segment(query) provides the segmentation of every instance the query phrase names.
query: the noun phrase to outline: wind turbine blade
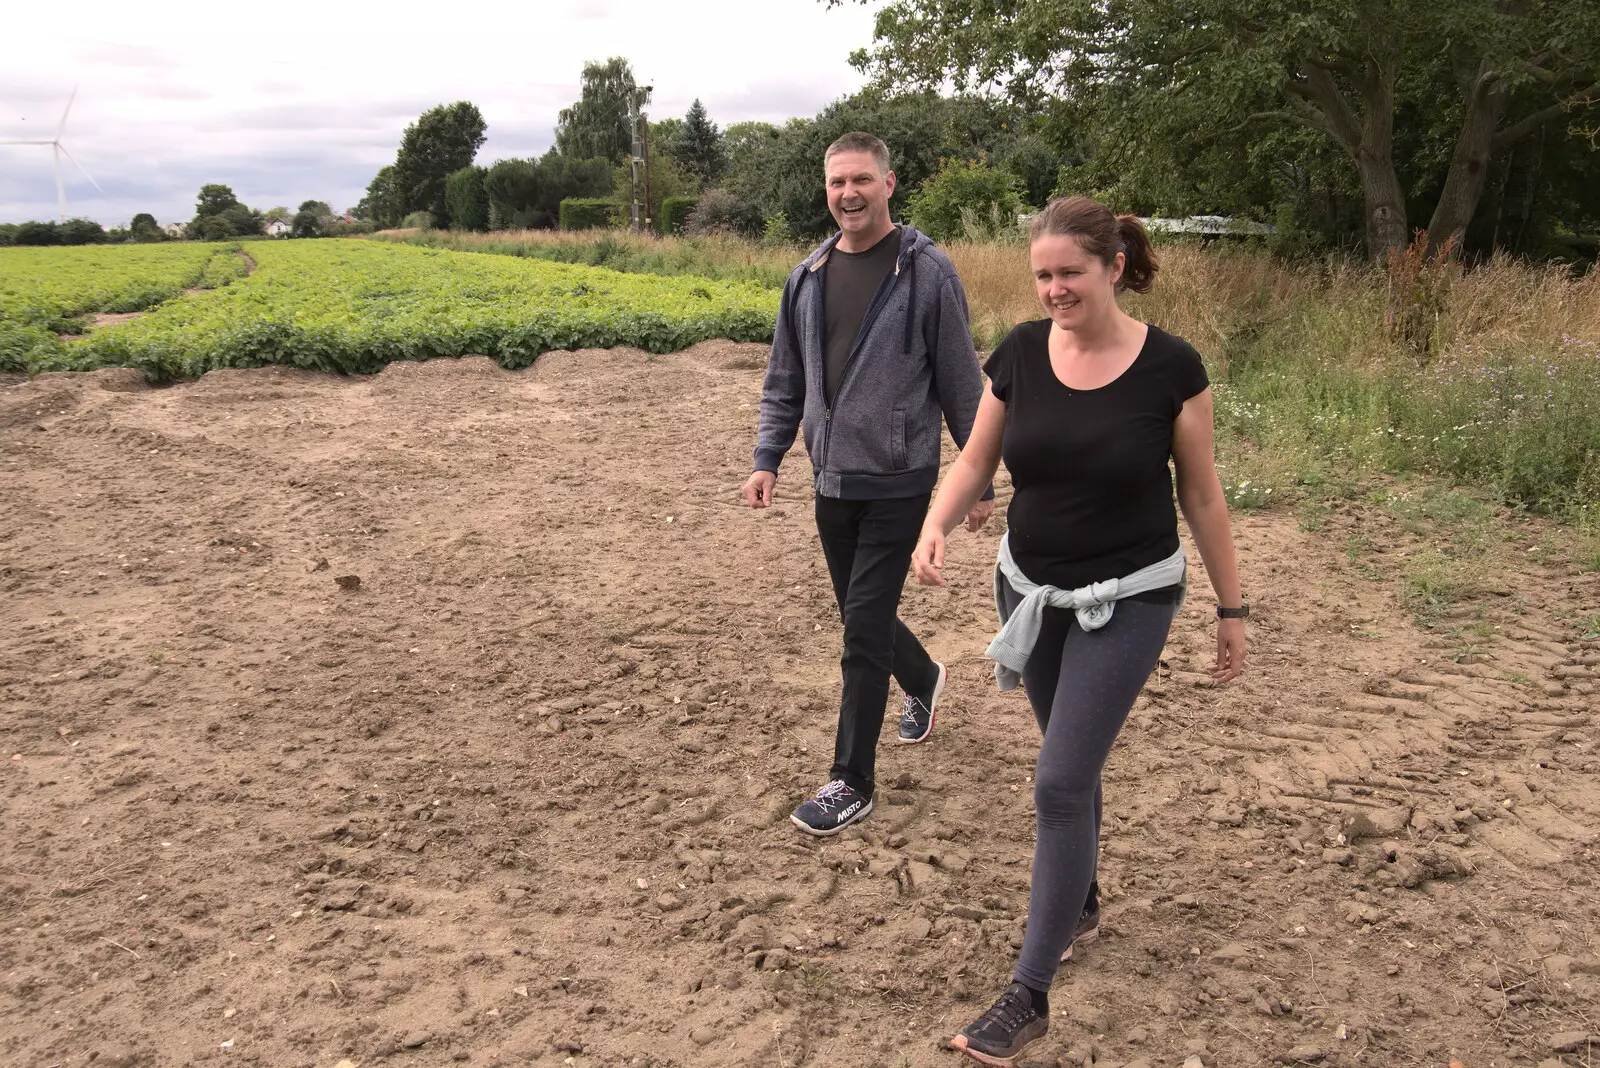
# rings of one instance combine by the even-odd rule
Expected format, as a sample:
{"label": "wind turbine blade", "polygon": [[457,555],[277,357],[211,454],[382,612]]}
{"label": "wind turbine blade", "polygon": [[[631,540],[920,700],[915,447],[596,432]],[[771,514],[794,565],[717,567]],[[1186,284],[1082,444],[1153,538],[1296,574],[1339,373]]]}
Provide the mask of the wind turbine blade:
{"label": "wind turbine blade", "polygon": [[59,166],[61,146],[55,142],[53,156],[55,180],[58,192],[58,203],[60,222],[65,223],[66,219],[66,200],[65,187],[62,180]]}
{"label": "wind turbine blade", "polygon": [[68,116],[73,105],[78,87],[76,84],[69,97],[69,101],[63,111],[56,137],[58,141],[64,132]]}
{"label": "wind turbine blade", "polygon": [[56,142],[40,140],[16,140],[14,141],[0,141],[0,145],[46,145],[53,144]]}
{"label": "wind turbine blade", "polygon": [[94,185],[96,189],[103,193],[105,192],[85,169],[65,147],[57,142],[57,147],[63,152],[89,181]]}

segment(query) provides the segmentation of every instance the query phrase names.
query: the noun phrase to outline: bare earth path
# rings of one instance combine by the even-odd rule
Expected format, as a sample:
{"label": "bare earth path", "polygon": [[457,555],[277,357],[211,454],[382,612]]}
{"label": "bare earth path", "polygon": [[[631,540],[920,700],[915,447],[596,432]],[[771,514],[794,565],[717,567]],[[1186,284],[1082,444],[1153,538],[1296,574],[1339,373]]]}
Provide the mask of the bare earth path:
{"label": "bare earth path", "polygon": [[[1026,917],[1034,728],[1021,695],[995,693],[980,653],[991,629],[986,572],[1000,528],[956,539],[951,590],[907,589],[906,616],[954,668],[949,705],[929,746],[883,750],[879,810],[858,829],[824,845],[800,839],[784,817],[828,766],[840,633],[811,519],[803,457],[787,464],[777,509],[757,515],[735,504],[753,432],[763,348],[712,342],[668,358],[627,351],[550,354],[519,375],[476,359],[398,365],[364,381],[275,369],[225,372],[157,391],[118,371],[0,384],[0,806],[0,1063],[19,1066],[258,1065],[956,1065],[938,1042],[978,1011],[1006,978]],[[1256,612],[1249,677],[1221,692],[1198,684],[1213,635],[1203,577],[1108,769],[1104,937],[1062,970],[1051,1034],[1029,1064],[1257,1065],[1281,1060],[1340,1065],[1591,1065],[1600,1037],[1598,651],[1571,620],[1600,610],[1596,575],[1531,561],[1516,587],[1468,608],[1493,628],[1468,655],[1410,624],[1392,583],[1363,576],[1339,546],[1357,532],[1379,561],[1417,551],[1417,538],[1352,509],[1310,535],[1279,513],[1238,519],[1242,562]]]}

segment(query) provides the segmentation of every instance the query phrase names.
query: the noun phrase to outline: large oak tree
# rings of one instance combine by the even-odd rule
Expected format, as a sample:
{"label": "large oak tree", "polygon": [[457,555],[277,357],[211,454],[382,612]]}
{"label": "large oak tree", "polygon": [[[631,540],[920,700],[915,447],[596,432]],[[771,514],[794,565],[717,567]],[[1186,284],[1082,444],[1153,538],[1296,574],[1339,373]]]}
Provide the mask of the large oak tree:
{"label": "large oak tree", "polygon": [[1162,151],[1177,152],[1278,126],[1306,128],[1347,155],[1360,179],[1367,250],[1377,257],[1406,244],[1413,224],[1396,162],[1398,121],[1427,126],[1427,139],[1442,146],[1427,230],[1430,246],[1461,238],[1477,207],[1491,159],[1551,125],[1593,127],[1592,109],[1600,100],[1600,3],[1588,0],[892,0],[877,16],[875,46],[854,58],[884,84],[898,86],[995,85],[1036,109],[1063,100],[1096,127],[1097,143],[1130,162]]}

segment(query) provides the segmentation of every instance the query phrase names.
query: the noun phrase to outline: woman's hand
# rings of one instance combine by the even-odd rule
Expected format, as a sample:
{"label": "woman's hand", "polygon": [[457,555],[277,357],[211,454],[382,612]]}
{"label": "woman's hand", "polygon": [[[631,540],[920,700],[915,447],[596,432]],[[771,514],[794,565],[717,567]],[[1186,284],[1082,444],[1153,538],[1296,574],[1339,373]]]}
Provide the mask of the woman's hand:
{"label": "woman's hand", "polygon": [[1238,678],[1243,672],[1246,644],[1244,620],[1235,618],[1218,619],[1217,646],[1217,659],[1210,672],[1214,684],[1223,684]]}
{"label": "woman's hand", "polygon": [[932,586],[945,586],[946,582],[942,574],[946,548],[946,536],[935,527],[925,526],[912,557],[913,570],[920,584]]}

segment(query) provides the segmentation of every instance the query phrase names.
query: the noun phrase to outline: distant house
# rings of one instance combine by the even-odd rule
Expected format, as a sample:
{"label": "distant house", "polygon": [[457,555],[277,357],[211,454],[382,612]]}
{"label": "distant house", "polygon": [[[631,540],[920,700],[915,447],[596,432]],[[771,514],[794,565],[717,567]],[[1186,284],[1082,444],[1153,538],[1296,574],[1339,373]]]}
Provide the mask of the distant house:
{"label": "distant house", "polygon": [[183,238],[185,235],[186,224],[175,222],[164,225],[162,229],[169,237],[176,238]]}
{"label": "distant house", "polygon": [[265,234],[270,237],[274,237],[288,235],[292,229],[291,224],[287,221],[279,219],[271,219],[266,222],[263,229]]}

